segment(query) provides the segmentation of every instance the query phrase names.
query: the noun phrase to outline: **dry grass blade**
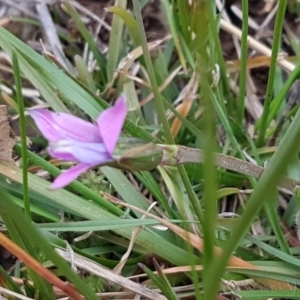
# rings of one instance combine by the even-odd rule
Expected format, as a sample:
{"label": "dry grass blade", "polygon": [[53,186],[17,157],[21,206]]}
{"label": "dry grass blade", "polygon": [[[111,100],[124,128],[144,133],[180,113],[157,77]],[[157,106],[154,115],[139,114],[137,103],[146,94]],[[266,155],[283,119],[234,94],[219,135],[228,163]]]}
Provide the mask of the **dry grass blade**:
{"label": "dry grass blade", "polygon": [[78,300],[82,300],[82,297],[80,295],[72,285],[68,283],[66,283],[61,280],[50,271],[46,268],[40,263],[32,257],[21,248],[10,240],[4,234],[0,233],[0,244],[12,253],[18,258],[22,261],[30,268],[39,274],[46,279],[55,286],[63,291],[73,299]]}
{"label": "dry grass blade", "polygon": [[[112,271],[92,261],[87,259],[84,257],[74,253],[74,264],[79,268],[81,268],[95,275],[108,281],[121,286],[138,294],[150,298],[148,299],[166,300],[165,297],[153,291],[134,282],[122,276],[116,274]],[[68,261],[71,261],[66,251],[57,248],[56,250],[62,257]]]}
{"label": "dry grass blade", "polygon": [[[247,59],[247,68],[248,70],[252,69],[266,66],[270,66],[271,60],[269,56],[263,55],[264,56],[259,56]],[[226,69],[228,73],[235,73],[240,71],[240,64],[241,64],[240,60],[235,60],[231,61],[227,61],[226,64]],[[286,56],[282,54],[279,55],[279,60],[284,58]]]}
{"label": "dry grass blade", "polygon": [[[166,79],[160,87],[159,85],[159,92],[162,92],[172,81],[177,75],[178,75],[179,71],[183,68],[180,66],[174,70]],[[140,106],[142,106],[144,105],[153,99],[154,97],[153,93],[150,93],[146,98],[140,101]]]}
{"label": "dry grass blade", "polygon": [[[193,74],[190,80],[187,85],[180,94],[183,95],[183,101],[176,109],[183,117],[187,116],[191,108],[197,92],[198,91],[199,83],[199,75],[197,72],[193,72]],[[181,127],[182,123],[176,116],[171,127],[171,132],[174,138],[177,135]]]}
{"label": "dry grass blade", "polygon": [[[164,151],[164,155],[160,163],[161,166],[176,166],[181,164],[196,163],[204,163],[204,154],[203,150],[181,146],[172,146],[160,144],[159,147]],[[236,158],[232,156],[226,155],[219,153],[214,153],[214,165],[222,168],[240,173],[252,177],[259,178],[266,169],[253,163],[249,162]],[[278,188],[289,194],[294,194],[295,189],[300,186],[300,182],[285,176],[281,175],[279,183],[277,185]],[[172,155],[168,154],[172,152]]]}
{"label": "dry grass blade", "polygon": [[[12,7],[17,10],[25,14],[25,15],[34,19],[38,19],[37,15],[32,11],[32,2],[30,1],[22,1],[22,3],[18,3],[11,0],[1,0],[1,2],[6,4],[7,6]],[[21,5],[22,4],[24,5]]]}
{"label": "dry grass blade", "polygon": [[51,46],[52,52],[53,50],[54,55],[62,66],[66,69],[67,69],[66,60],[62,46],[57,35],[57,33],[56,29],[49,12],[48,8],[46,4],[41,2],[35,6],[37,10],[40,18],[40,20],[43,25],[45,33],[47,37],[47,39]]}
{"label": "dry grass blade", "polygon": [[71,4],[79,11],[85,14],[101,24],[103,27],[109,31],[111,31],[111,26],[104,21],[104,20],[100,18],[90,10],[76,1],[71,1]]}
{"label": "dry grass blade", "polygon": [[[131,253],[137,236],[143,228],[141,226],[137,226],[132,232],[130,242],[127,250],[116,267],[114,268],[114,272],[118,274],[121,274],[121,272],[127,261]],[[153,205],[152,204],[148,210],[148,211],[152,209],[151,208],[156,204]],[[140,219],[144,219],[146,216],[147,215],[143,215]]]}
{"label": "dry grass blade", "polygon": [[[111,81],[107,86],[106,91],[102,92],[104,93],[110,90],[113,86],[115,81],[121,73],[122,77],[126,78],[129,71],[135,60],[136,60],[143,55],[143,50],[141,46],[139,46],[126,55],[120,62],[118,66],[118,70],[115,71],[113,77]],[[153,50],[166,41],[170,39],[170,35],[165,38],[154,42],[147,43],[149,51]]]}
{"label": "dry grass blade", "polygon": [[[267,47],[253,38],[249,36],[248,37],[248,43],[249,47],[265,55],[270,57],[272,53],[272,50]],[[228,22],[222,19],[220,21],[220,25],[222,29],[231,34],[241,39],[242,34],[241,30],[234,26]],[[288,72],[292,72],[294,70],[295,66],[295,65],[290,62],[286,59],[279,56],[278,59],[277,63],[280,67]]]}
{"label": "dry grass blade", "polygon": [[[0,298],[1,300],[3,299],[7,299],[7,298],[2,298],[2,296],[8,297],[6,296],[11,296],[15,297],[10,299],[12,299],[29,300],[33,300],[33,299],[17,293],[7,289],[0,286]],[[9,299],[11,298],[8,298]]]}

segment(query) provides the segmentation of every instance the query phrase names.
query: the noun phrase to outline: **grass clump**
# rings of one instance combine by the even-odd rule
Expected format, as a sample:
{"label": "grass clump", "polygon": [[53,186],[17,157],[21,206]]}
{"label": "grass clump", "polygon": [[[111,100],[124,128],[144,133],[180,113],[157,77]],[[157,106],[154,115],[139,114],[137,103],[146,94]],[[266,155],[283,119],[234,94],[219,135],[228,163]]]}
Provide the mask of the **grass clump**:
{"label": "grass clump", "polygon": [[[100,20],[92,10],[84,11],[79,3],[66,0],[61,8],[44,6],[39,9],[39,22],[30,22],[36,26],[43,26],[46,35],[56,33],[62,52],[56,53],[54,40],[48,40],[49,52],[39,54],[4,28],[0,27],[0,46],[12,61],[11,69],[1,65],[1,71],[13,73],[13,82],[2,82],[2,101],[9,105],[9,119],[17,117],[21,139],[15,138],[15,162],[0,161],[0,214],[5,232],[0,234],[0,244],[23,262],[13,264],[13,269],[0,269],[3,279],[1,290],[7,298],[12,292],[36,299],[70,298],[77,299],[82,295],[89,299],[112,297],[121,299],[138,294],[147,299],[255,299],[280,298],[299,299],[298,250],[297,228],[294,224],[299,204],[298,146],[300,138],[300,116],[297,109],[299,66],[293,56],[281,56],[284,45],[297,54],[297,45],[289,31],[287,1],[278,1],[278,6],[264,6],[262,14],[275,13],[269,23],[259,23],[272,29],[273,39],[264,39],[260,37],[257,10],[246,1],[239,5],[222,7],[220,2],[167,0],[150,4],[146,1],[117,1],[108,10],[109,24]],[[45,150],[46,143],[25,110],[44,106],[54,111],[73,114],[93,123],[98,117],[122,92],[126,95],[128,108],[116,160],[111,163],[92,168],[63,189],[49,190],[52,179],[71,167],[74,162],[52,159]],[[148,7],[156,10],[162,30],[145,27],[152,16]],[[240,30],[230,19],[229,11],[242,15]],[[77,32],[62,30],[62,17],[70,20]],[[46,10],[52,18],[49,27],[41,17]],[[109,33],[104,52],[98,38],[103,39],[108,29]],[[98,21],[98,27],[84,22],[86,16]],[[266,78],[258,80],[254,75],[258,67]],[[236,48],[236,56],[228,50],[233,44]],[[230,37],[230,42],[224,43],[225,36]],[[30,145],[26,136],[34,142]]]}

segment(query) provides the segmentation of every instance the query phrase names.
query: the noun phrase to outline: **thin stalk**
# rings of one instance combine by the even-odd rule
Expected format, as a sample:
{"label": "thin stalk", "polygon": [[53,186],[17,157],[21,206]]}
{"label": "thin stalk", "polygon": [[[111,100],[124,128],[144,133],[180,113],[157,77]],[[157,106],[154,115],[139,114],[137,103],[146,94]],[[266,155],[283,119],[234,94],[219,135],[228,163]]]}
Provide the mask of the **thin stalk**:
{"label": "thin stalk", "polygon": [[[215,15],[209,19],[209,1],[199,1],[194,3],[193,10],[193,30],[195,33],[198,45],[198,50],[196,55],[197,67],[196,71],[199,72],[201,97],[205,107],[205,112],[203,116],[205,132],[204,148],[203,152],[204,156],[204,194],[203,201],[205,208],[202,227],[203,227],[204,252],[203,261],[204,270],[202,274],[204,292],[212,279],[207,272],[215,258],[215,253],[214,249],[215,243],[216,213],[217,209],[216,192],[216,180],[214,163],[215,159],[214,155],[215,143],[215,110],[212,102],[213,92],[211,85],[212,79],[211,74],[212,66],[216,60],[213,53],[215,53],[215,43],[210,33],[210,27],[215,26]],[[203,299],[207,299],[205,293]]]}
{"label": "thin stalk", "polygon": [[265,209],[264,209],[276,237],[276,239],[282,252],[284,252],[291,255],[289,246],[285,236],[281,229],[279,216],[278,215],[275,204],[277,200],[277,196],[278,194],[273,192],[272,195],[272,200],[267,203],[266,202]]}
{"label": "thin stalk", "polygon": [[184,56],[178,33],[178,29],[174,20],[174,18],[172,14],[173,10],[173,7],[169,7],[172,5],[168,2],[170,1],[162,1],[162,2],[167,19],[171,33],[173,37],[174,44],[176,48],[178,55],[178,57],[184,71],[187,72],[186,60]]}
{"label": "thin stalk", "polygon": [[[267,128],[269,126],[272,120],[275,116],[280,106],[284,100],[290,89],[293,83],[299,78],[300,72],[300,63],[298,63],[295,68],[290,74],[288,78],[281,89],[273,100],[268,118],[267,124]],[[262,126],[261,125],[262,120],[260,119],[255,125],[256,129],[257,129]]]}
{"label": "thin stalk", "polygon": [[[214,47],[218,66],[219,64],[220,70],[220,75],[221,79],[220,82],[222,82],[223,93],[223,97],[227,100],[227,105],[226,105],[228,113],[229,112],[233,112],[234,110],[234,101],[229,84],[227,70],[226,72],[226,67],[222,48],[219,36],[219,32],[217,29],[216,22],[210,22],[210,32],[212,36],[213,40],[215,44]],[[208,16],[210,20],[215,20],[216,16],[215,15],[216,8],[215,10],[215,1],[208,1],[210,5],[208,7]]]}
{"label": "thin stalk", "polygon": [[178,10],[180,26],[181,28],[182,35],[186,43],[189,44],[191,39],[191,34],[189,28],[189,15],[188,6],[189,6],[188,2],[179,0],[180,1],[176,1]]}
{"label": "thin stalk", "polygon": [[239,82],[239,89],[238,110],[238,122],[241,126],[243,125],[244,113],[245,108],[244,107],[245,97],[246,87],[247,65],[247,60],[248,40],[247,42],[248,34],[248,0],[242,0],[242,30],[241,49],[241,53],[240,58],[241,64]]}
{"label": "thin stalk", "polygon": [[[188,147],[173,145],[157,145],[164,150],[164,156],[162,160],[161,165],[174,166],[182,164],[199,163],[204,163],[204,151],[200,149],[188,148]],[[250,163],[234,157],[218,153],[214,153],[214,165],[222,168],[240,173],[249,176],[249,180],[252,177],[256,178],[260,178],[266,169],[255,164]],[[296,187],[300,186],[300,182],[289,178],[285,176],[281,175],[279,182],[277,186],[293,194]]]}
{"label": "thin stalk", "polygon": [[85,62],[81,56],[77,55],[74,58],[75,65],[78,73],[78,77],[81,82],[85,85],[92,91],[95,93],[97,92],[97,87],[93,78],[92,74],[90,73],[89,72]]}
{"label": "thin stalk", "polygon": [[169,144],[174,144],[174,142],[170,129],[166,116],[165,111],[159,90],[152,63],[150,55],[147,44],[147,41],[142,18],[140,4],[138,0],[133,0],[133,4],[135,16],[137,21],[140,35],[142,50],[143,48],[143,55],[147,69],[151,86],[154,96],[154,100],[156,111],[158,115],[159,121],[162,124],[164,131],[166,142]]}
{"label": "thin stalk", "polygon": [[[108,81],[111,81],[114,73],[117,68],[118,61],[122,47],[122,35],[124,24],[123,20],[118,15],[114,14],[113,17],[112,26],[109,43],[107,58],[107,75]],[[116,7],[120,7],[126,9],[127,4],[127,0],[115,0],[115,5]]]}
{"label": "thin stalk", "polygon": [[267,89],[266,94],[263,111],[261,125],[258,138],[258,147],[263,145],[267,128],[268,120],[273,93],[274,83],[277,63],[278,55],[281,44],[281,38],[282,32],[285,13],[287,2],[287,0],[279,0],[279,4],[278,6],[276,18],[274,31],[273,38],[272,52],[270,68],[268,79]]}
{"label": "thin stalk", "polygon": [[89,46],[90,51],[92,52],[100,70],[102,76],[101,80],[105,82],[107,80],[106,71],[106,66],[107,62],[105,57],[104,56],[99,50],[93,38],[84,24],[79,14],[75,8],[73,6],[70,1],[71,0],[64,0],[63,3],[65,6],[67,12],[72,18],[78,29],[82,35],[84,39]]}
{"label": "thin stalk", "polygon": [[14,50],[12,53],[13,70],[15,82],[16,90],[16,94],[18,105],[19,119],[19,123],[21,136],[22,152],[22,166],[23,188],[24,212],[29,218],[31,214],[30,205],[29,195],[28,180],[28,164],[27,149],[26,126],[25,118],[24,113],[24,104],[22,92],[22,87],[19,64],[17,54]]}
{"label": "thin stalk", "polygon": [[[206,109],[204,116],[206,131],[206,139],[204,153],[204,178],[205,186],[203,203],[204,201],[205,210],[203,226],[204,248],[204,273],[209,269],[211,264],[215,258],[215,254],[214,250],[215,240],[216,216],[217,210],[217,202],[215,197],[216,185],[216,170],[214,166],[215,157],[213,151],[215,147],[215,141],[214,137],[215,133],[215,111],[210,97],[209,96],[209,86],[208,81],[203,78],[202,83],[202,88]],[[204,285],[204,289],[210,284],[211,278],[205,274],[203,274]],[[205,293],[204,292],[204,299],[210,299],[205,297]]]}
{"label": "thin stalk", "polygon": [[200,208],[199,202],[190,183],[188,176],[185,169],[183,165],[178,165],[178,170],[184,185],[188,196],[192,204],[194,210],[201,224],[203,225],[203,213]]}

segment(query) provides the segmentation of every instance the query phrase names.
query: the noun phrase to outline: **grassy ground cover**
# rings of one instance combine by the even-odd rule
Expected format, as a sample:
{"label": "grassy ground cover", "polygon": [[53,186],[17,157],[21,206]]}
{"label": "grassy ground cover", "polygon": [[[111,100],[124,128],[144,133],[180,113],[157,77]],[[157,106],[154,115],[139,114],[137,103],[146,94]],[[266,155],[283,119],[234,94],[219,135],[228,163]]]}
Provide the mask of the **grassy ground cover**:
{"label": "grassy ground cover", "polygon": [[[236,2],[163,0],[154,2],[117,0],[108,4],[107,19],[101,17],[90,7],[81,6],[79,1],[64,0],[58,5],[37,4],[35,12],[26,18],[13,18],[14,23],[44,31],[41,53],[7,29],[7,20],[3,18],[0,30],[1,74],[0,139],[0,231],[1,256],[7,255],[13,263],[0,265],[0,294],[9,299],[93,299],[225,299],[300,299],[299,254],[299,192],[300,180],[298,151],[300,138],[299,85],[299,49],[296,31],[298,5],[291,1],[261,2],[260,6],[246,0]],[[98,120],[101,139],[96,141],[97,152],[101,148],[109,158],[84,172],[69,184],[59,189],[50,188],[52,182],[77,164],[95,159],[87,153],[92,133],[88,130],[81,137],[85,144],[58,143],[44,133],[53,129],[62,140],[71,133],[79,137],[80,125],[67,117],[60,125],[49,117],[47,127],[33,120],[31,111],[41,108],[76,116],[95,125]],[[116,106],[120,97],[126,98],[127,108],[123,129],[112,154],[106,141],[113,139],[119,114],[112,115],[104,122],[98,119]],[[77,159],[61,159],[50,150],[71,154]]]}

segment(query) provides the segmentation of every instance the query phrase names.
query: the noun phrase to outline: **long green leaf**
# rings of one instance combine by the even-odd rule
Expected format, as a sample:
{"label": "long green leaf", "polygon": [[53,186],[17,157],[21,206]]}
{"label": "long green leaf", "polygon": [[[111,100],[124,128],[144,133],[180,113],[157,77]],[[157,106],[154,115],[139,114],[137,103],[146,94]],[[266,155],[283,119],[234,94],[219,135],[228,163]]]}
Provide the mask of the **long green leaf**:
{"label": "long green leaf", "polygon": [[[118,218],[94,203],[83,199],[65,190],[49,190],[50,183],[36,176],[29,174],[29,188],[49,198],[53,206],[57,203],[67,211],[71,212],[76,215],[89,220],[117,220]],[[166,239],[160,236],[157,231],[150,229],[146,229],[139,233],[136,239],[136,244],[143,247],[149,251],[177,265],[189,264],[189,254],[178,246],[170,242]],[[1,161],[0,166],[0,172],[8,178],[13,181],[21,182],[22,180],[21,170],[11,165]],[[131,238],[132,231],[127,228],[122,228],[114,230],[116,233],[128,239]]]}
{"label": "long green leaf", "polygon": [[[31,255],[35,253],[34,258],[41,254],[37,251],[41,250],[56,266],[68,280],[70,280],[82,294],[89,299],[98,299],[98,297],[88,288],[80,277],[76,274],[74,272],[65,260],[60,257],[55,251],[53,247],[43,238],[39,232],[31,222],[29,218],[24,215],[20,211],[10,199],[9,195],[2,190],[1,189],[0,208],[0,213],[10,233],[21,247],[27,250]],[[41,299],[55,299],[52,287],[48,282],[43,279],[39,279],[41,283],[39,289]],[[35,274],[35,277],[39,278],[39,275]],[[41,286],[43,283],[44,287]],[[33,271],[31,275],[32,277]]]}
{"label": "long green leaf", "polygon": [[[48,223],[38,224],[37,227],[42,230],[52,231],[59,232],[63,232],[72,231],[76,232],[99,231],[103,231],[112,230],[129,227],[144,226],[152,226],[161,224],[158,221],[150,219],[120,219],[116,220],[110,220],[84,221],[60,223]],[[182,222],[179,220],[168,220],[172,223],[177,223]]]}

